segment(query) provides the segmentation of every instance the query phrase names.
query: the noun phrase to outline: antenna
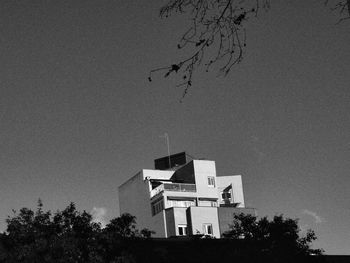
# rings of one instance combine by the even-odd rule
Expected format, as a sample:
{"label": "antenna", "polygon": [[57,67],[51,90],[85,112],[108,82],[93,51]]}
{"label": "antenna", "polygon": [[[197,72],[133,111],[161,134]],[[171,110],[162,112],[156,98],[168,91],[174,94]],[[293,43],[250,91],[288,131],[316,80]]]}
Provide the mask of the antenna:
{"label": "antenna", "polygon": [[166,140],[168,153],[169,169],[171,168],[171,164],[170,153],[170,149],[169,138],[168,133],[165,132],[163,136],[162,134],[160,137],[164,137]]}

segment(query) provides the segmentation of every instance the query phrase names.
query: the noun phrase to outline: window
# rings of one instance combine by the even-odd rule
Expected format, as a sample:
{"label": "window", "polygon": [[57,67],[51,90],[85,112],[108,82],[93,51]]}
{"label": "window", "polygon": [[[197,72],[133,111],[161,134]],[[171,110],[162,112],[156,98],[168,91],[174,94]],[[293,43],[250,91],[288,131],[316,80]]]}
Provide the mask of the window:
{"label": "window", "polygon": [[163,210],[164,208],[164,206],[163,199],[157,201],[153,203],[152,202],[151,208],[152,206],[152,214],[153,216],[157,214]]}
{"label": "window", "polygon": [[199,198],[198,206],[213,207],[217,207],[217,202],[216,200],[204,199]]}
{"label": "window", "polygon": [[168,206],[171,207],[184,207],[195,206],[195,201],[193,200],[178,200],[168,199]]}
{"label": "window", "polygon": [[203,224],[203,231],[205,235],[213,235],[213,231],[212,224]]}
{"label": "window", "polygon": [[222,200],[231,199],[231,193],[229,192],[222,192],[221,194]]}
{"label": "window", "polygon": [[186,236],[187,234],[187,225],[178,225],[178,235],[181,236]]}
{"label": "window", "polygon": [[212,176],[208,176],[208,186],[211,187],[215,187],[215,178]]}

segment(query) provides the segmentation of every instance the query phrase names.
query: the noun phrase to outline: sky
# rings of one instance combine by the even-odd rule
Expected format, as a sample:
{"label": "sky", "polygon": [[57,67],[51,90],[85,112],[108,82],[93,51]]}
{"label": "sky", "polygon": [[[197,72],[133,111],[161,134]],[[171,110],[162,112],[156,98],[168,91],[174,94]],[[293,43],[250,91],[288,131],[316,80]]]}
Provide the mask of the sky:
{"label": "sky", "polygon": [[165,132],[169,134],[171,153],[185,151],[192,156],[216,161],[217,175],[242,174],[246,206],[256,208],[260,216],[272,217],[279,214],[298,219],[303,234],[309,228],[315,230],[318,240],[313,244],[317,248],[323,248],[327,254],[350,254],[350,193],[349,189],[350,153],[350,46],[349,21],[337,24],[338,16],[322,5],[324,1],[296,1],[286,0],[273,2],[270,10],[249,21],[247,28],[247,50],[243,61],[233,69],[227,77],[218,77],[215,69],[207,73],[203,70],[196,73],[192,86],[184,100],[180,103],[183,90],[177,86],[176,78],[164,79],[160,73],[151,83],[147,80],[150,69],[173,64],[183,56],[175,46],[188,24],[186,17],[173,16],[167,19],[159,19],[159,9],[166,1],[68,0],[1,0],[0,6],[0,231],[6,231],[6,217],[23,207],[35,209],[39,197],[43,202],[44,208],[51,211],[62,210],[71,202],[75,202],[78,209],[91,212],[95,219],[105,223],[119,215],[117,187],[141,169],[153,169],[153,159],[167,155],[167,146],[162,136]]}

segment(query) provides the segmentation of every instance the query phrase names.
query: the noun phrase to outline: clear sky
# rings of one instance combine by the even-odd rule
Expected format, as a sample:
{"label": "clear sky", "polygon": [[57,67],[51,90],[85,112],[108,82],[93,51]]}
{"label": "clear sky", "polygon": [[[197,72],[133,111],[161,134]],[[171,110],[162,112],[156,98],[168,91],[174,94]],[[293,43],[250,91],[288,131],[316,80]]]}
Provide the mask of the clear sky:
{"label": "clear sky", "polygon": [[225,78],[216,78],[216,72],[199,72],[194,78],[194,84],[182,104],[178,102],[182,95],[182,88],[175,88],[176,80],[172,78],[165,80],[160,76],[150,83],[147,79],[150,69],[176,62],[181,54],[175,47],[187,21],[182,17],[172,17],[166,21],[158,18],[159,9],[164,1],[50,0],[1,0],[0,8],[0,230],[5,230],[5,218],[15,210],[25,207],[35,208],[38,198],[42,199],[45,208],[51,210],[64,209],[72,200],[80,210],[95,212],[107,220],[118,215],[117,186],[143,168],[153,168],[153,159],[167,155],[166,142],[160,136],[165,132],[169,133],[171,153],[183,151],[198,158],[206,158],[216,161],[218,175],[242,174],[247,207],[256,207],[260,216],[281,214],[298,219],[302,229],[313,228],[319,238],[314,246],[323,247],[328,254],[350,254],[350,193],[349,189],[350,153],[350,22],[335,25],[338,17],[322,5],[323,1],[277,1],[272,3],[271,10],[250,21],[247,30],[247,52],[243,61]]}

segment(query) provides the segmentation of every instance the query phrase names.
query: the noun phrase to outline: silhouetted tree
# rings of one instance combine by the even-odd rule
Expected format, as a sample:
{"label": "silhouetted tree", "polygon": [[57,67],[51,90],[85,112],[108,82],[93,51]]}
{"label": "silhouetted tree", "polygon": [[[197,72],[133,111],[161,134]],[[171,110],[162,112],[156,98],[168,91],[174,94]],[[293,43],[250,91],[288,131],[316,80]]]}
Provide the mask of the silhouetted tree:
{"label": "silhouetted tree", "polygon": [[105,230],[113,235],[118,238],[127,238],[134,237],[138,235],[138,231],[136,229],[136,217],[131,215],[127,213],[125,213],[119,217],[111,220],[109,224],[108,223],[105,229]]}
{"label": "silhouetted tree", "polygon": [[316,239],[315,234],[310,230],[305,237],[299,237],[299,231],[296,220],[286,219],[281,216],[276,216],[270,221],[266,218],[259,219],[250,215],[236,215],[230,230],[225,235],[227,239],[208,239],[192,238],[180,240],[167,240],[147,239],[154,233],[147,229],[137,230],[135,217],[129,214],[124,214],[117,218],[112,219],[104,229],[97,223],[92,222],[92,216],[86,212],[78,212],[73,202],[62,211],[58,211],[53,215],[48,211],[43,211],[40,199],[36,211],[24,208],[7,219],[7,231],[0,235],[0,262],[8,263],[17,262],[33,263],[40,262],[84,263],[115,262],[201,262],[212,262],[218,259],[226,261],[249,262],[285,262],[317,262],[315,261],[303,261],[308,254],[321,252],[310,248],[311,242]]}
{"label": "silhouetted tree", "polygon": [[230,226],[230,230],[224,233],[224,237],[232,239],[243,239],[248,241],[260,251],[263,251],[269,255],[272,255],[277,258],[289,259],[295,259],[296,256],[300,257],[312,255],[318,255],[322,254],[322,250],[318,249],[311,249],[311,244],[316,238],[315,232],[309,229],[304,237],[299,237],[300,230],[298,226],[298,221],[295,219],[285,218],[281,215],[275,216],[270,222],[266,216],[258,220],[256,216],[243,214],[235,215],[232,225]]}
{"label": "silhouetted tree", "polygon": [[0,235],[0,262],[65,262],[111,262],[123,254],[123,250],[121,239],[150,237],[153,232],[143,228],[140,232],[136,229],[136,218],[128,214],[124,214],[118,218],[112,219],[105,229],[101,229],[101,225],[92,221],[92,216],[85,211],[81,212],[77,211],[75,204],[71,203],[62,211],[57,211],[53,216],[50,211],[44,212],[42,203],[39,199],[37,210],[35,212],[27,208],[22,208],[18,213],[14,211],[14,215],[6,220],[7,224],[7,228],[6,232]]}
{"label": "silhouetted tree", "polygon": [[103,234],[100,243],[103,243],[107,251],[104,258],[105,262],[110,262],[116,259],[124,260],[132,258],[132,252],[128,242],[125,241],[129,240],[133,240],[143,238],[150,238],[154,231],[149,230],[145,228],[140,231],[136,228],[136,217],[131,215],[127,213],[123,213],[120,217],[112,219],[108,225],[103,229]]}

